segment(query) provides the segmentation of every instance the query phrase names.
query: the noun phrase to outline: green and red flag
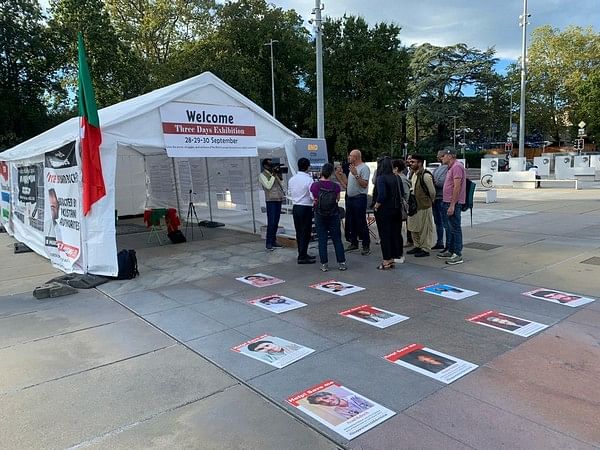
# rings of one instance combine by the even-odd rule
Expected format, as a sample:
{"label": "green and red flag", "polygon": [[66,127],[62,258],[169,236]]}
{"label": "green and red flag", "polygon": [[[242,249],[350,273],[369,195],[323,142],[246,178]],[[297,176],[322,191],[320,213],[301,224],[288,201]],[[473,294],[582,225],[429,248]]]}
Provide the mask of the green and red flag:
{"label": "green and red flag", "polygon": [[78,99],[80,124],[81,159],[82,163],[83,205],[83,212],[86,216],[91,209],[92,205],[106,195],[106,190],[104,181],[99,148],[102,141],[100,126],[94,93],[86,57],[82,34],[78,32],[78,55],[79,63],[78,86]]}

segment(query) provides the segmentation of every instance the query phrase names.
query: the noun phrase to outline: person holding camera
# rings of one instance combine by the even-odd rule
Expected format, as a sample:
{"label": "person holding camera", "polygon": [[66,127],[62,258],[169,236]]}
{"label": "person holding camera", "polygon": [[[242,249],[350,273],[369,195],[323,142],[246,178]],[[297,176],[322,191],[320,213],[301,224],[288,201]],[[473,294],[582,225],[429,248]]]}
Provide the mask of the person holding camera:
{"label": "person holding camera", "polygon": [[280,164],[274,164],[270,158],[267,158],[262,161],[262,172],[259,176],[259,181],[265,193],[267,218],[266,247],[266,251],[273,251],[274,249],[283,247],[276,242],[276,235],[280,218],[282,203],[285,197],[285,192],[283,186],[283,179]]}

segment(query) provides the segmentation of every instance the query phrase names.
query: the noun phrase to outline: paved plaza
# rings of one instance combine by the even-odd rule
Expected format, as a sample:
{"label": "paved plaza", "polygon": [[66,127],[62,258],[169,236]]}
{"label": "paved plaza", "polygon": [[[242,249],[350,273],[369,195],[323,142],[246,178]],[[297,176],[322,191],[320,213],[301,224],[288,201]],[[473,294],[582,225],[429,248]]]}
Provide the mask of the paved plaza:
{"label": "paved plaza", "polygon": [[[146,232],[118,236],[119,248],[136,248],[141,276],[133,280],[113,281],[74,295],[40,301],[31,296],[32,289],[58,274],[46,260],[32,253],[13,255],[11,237],[0,234],[0,446],[7,449],[120,448],[275,449],[600,449],[600,300],[575,308],[522,295],[536,288],[549,288],[594,298],[600,297],[600,189],[571,190],[545,189],[539,190],[500,190],[498,203],[485,205],[477,192],[472,228],[468,213],[463,213],[465,264],[448,267],[436,258],[412,258],[392,271],[377,271],[380,249],[374,244],[372,255],[347,254],[349,271],[321,273],[316,265],[297,265],[295,249],[285,248],[268,254],[258,236],[224,228],[203,229],[204,235],[182,245],[148,245]],[[349,441],[288,403],[288,397],[330,379],[397,413],[381,424]],[[387,361],[382,357],[413,342],[479,366],[449,385]],[[232,351],[232,347],[267,333],[316,350],[311,354],[281,369]],[[545,330],[527,338],[468,322],[466,318],[490,309],[549,326]],[[338,312],[366,303],[410,318],[383,329],[342,316]],[[247,304],[250,299],[278,293],[304,303],[305,307],[278,314]],[[474,291],[478,294],[458,301],[420,292],[417,288],[439,282]],[[341,297],[308,287],[331,278],[366,289]],[[258,289],[235,278],[260,273],[280,278],[286,282]]]}

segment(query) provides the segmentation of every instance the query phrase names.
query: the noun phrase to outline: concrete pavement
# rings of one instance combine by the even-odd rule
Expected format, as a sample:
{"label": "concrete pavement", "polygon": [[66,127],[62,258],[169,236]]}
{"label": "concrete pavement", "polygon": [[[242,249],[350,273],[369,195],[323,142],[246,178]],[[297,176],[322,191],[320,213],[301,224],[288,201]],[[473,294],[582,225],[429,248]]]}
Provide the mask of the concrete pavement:
{"label": "concrete pavement", "polygon": [[[596,297],[600,286],[600,190],[499,190],[499,203],[484,205],[478,192],[472,229],[464,213],[465,263],[451,268],[434,258],[407,258],[407,263],[389,272],[376,271],[379,248],[369,257],[348,254],[349,271],[321,274],[316,266],[297,266],[292,248],[266,254],[258,237],[225,229],[205,229],[206,237],[182,245],[146,246],[144,233],[119,236],[119,247],[137,249],[141,276],[131,281],[114,281],[76,295],[43,301],[32,299],[31,289],[56,274],[46,261],[32,254],[11,255],[10,238],[0,234],[0,397],[0,434],[4,448],[133,448],[266,449],[517,448],[598,448],[600,444],[600,300],[576,309],[526,297],[521,293],[539,286]],[[398,413],[393,418],[349,442],[284,402],[287,396],[331,378]],[[449,386],[385,361],[382,356],[413,341],[481,366]],[[229,348],[266,332],[316,349],[313,354],[281,370],[232,352]],[[468,323],[465,317],[491,308],[551,326],[529,339]],[[338,311],[366,302],[411,317],[406,321],[383,330],[339,316]],[[308,303],[307,307],[277,315],[246,304],[250,298],[277,293]],[[419,292],[415,288],[436,281],[480,292],[458,303]],[[309,284],[333,278],[367,288],[344,298],[307,288]],[[259,272],[285,279],[283,284],[258,290],[233,278]]]}

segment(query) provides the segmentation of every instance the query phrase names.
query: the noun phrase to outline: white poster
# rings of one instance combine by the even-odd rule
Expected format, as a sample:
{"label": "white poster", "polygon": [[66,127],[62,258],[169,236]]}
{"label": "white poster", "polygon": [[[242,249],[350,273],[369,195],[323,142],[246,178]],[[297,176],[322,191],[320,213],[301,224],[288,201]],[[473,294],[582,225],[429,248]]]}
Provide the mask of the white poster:
{"label": "white poster", "polygon": [[490,310],[467,318],[467,321],[523,337],[528,337],[548,327],[549,326],[543,324],[517,317]]}
{"label": "white poster", "polygon": [[343,316],[380,328],[386,328],[397,323],[407,320],[409,317],[401,315],[366,304],[348,309],[339,313]]}
{"label": "white poster", "polygon": [[419,344],[412,344],[384,356],[383,358],[393,363],[410,369],[414,371],[442,382],[448,384],[476,369],[478,366],[474,364],[423,346]]}
{"label": "white poster", "polygon": [[261,273],[254,274],[236,278],[237,280],[246,284],[249,284],[255,287],[265,287],[283,283],[286,281],[272,276]]}
{"label": "white poster", "polygon": [[164,141],[168,156],[173,157],[254,157],[258,155],[257,151],[256,130],[254,116],[252,111],[244,107],[190,103],[170,102],[160,107]]}
{"label": "white poster", "polygon": [[278,368],[283,368],[297,361],[314,352],[315,350],[281,338],[264,334],[234,347],[231,350],[257,360]]}
{"label": "white poster", "polygon": [[277,294],[267,296],[249,300],[248,303],[270,311],[277,314],[307,306],[306,304],[299,301]]}
{"label": "white poster", "polygon": [[595,299],[581,296],[574,294],[556,290],[543,288],[539,288],[522,294],[526,296],[551,302],[565,305],[571,307],[576,307],[595,301]]}
{"label": "white poster", "polygon": [[392,417],[397,413],[370,400],[332,380],[324,382],[291,396],[287,399],[288,403],[337,433],[346,439],[350,440],[360,435]]}
{"label": "white poster", "polygon": [[478,292],[456,287],[451,285],[437,283],[417,288],[418,291],[424,292],[435,295],[440,296],[452,300],[461,300],[478,294]]}
{"label": "white poster", "polygon": [[80,189],[81,171],[77,161],[75,150],[75,143],[73,142],[51,152],[45,153],[44,182],[45,201],[44,218],[44,245],[53,265],[67,272],[71,272],[81,253],[81,229],[82,207],[80,203]]}
{"label": "white poster", "polygon": [[323,282],[317,283],[310,285],[310,287],[316,289],[332,294],[339,296],[343,296],[347,295],[364,290],[365,288],[334,280],[328,280]]}

